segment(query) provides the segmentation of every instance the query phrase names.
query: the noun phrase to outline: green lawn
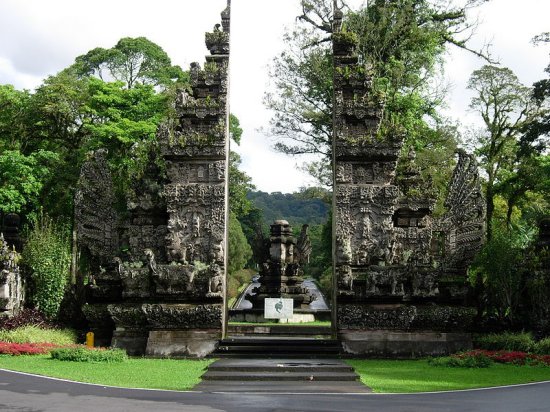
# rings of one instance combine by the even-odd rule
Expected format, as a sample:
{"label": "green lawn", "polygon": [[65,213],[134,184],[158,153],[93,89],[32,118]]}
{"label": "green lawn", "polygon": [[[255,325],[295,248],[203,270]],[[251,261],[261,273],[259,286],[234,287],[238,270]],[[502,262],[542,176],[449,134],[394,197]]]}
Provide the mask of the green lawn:
{"label": "green lawn", "polygon": [[[212,360],[186,360],[134,358],[122,363],[92,363],[59,361],[50,359],[48,355],[22,356],[0,355],[0,368],[8,369],[84,382],[125,387],[180,390],[188,390],[200,382],[200,377]],[[436,391],[485,387],[550,380],[550,367],[518,366],[495,364],[488,368],[474,369],[436,367],[428,365],[427,360],[346,360],[361,375],[361,380],[376,392],[381,393]]]}
{"label": "green lawn", "polygon": [[495,364],[487,368],[468,369],[464,368],[436,367],[429,365],[426,360],[347,360],[346,362],[355,368],[356,372],[361,376],[361,381],[378,393],[397,393],[452,390],[478,388],[550,380],[550,367],[512,366],[514,365]]}
{"label": "green lawn", "polygon": [[52,359],[47,355],[20,356],[0,355],[0,368],[13,370],[83,382],[125,387],[179,390],[188,390],[200,382],[200,377],[204,372],[206,368],[214,360],[189,360],[133,358],[121,363],[96,363],[61,361]]}

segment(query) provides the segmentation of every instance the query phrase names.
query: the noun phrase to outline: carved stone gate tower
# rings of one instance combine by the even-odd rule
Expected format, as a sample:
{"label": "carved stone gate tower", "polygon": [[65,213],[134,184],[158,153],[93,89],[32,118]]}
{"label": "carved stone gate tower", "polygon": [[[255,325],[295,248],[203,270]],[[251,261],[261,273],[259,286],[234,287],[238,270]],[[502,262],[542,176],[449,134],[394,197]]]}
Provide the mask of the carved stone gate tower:
{"label": "carved stone gate tower", "polygon": [[127,199],[128,216],[117,215],[114,208],[114,193],[104,151],[97,151],[82,169],[75,205],[79,246],[90,258],[92,275],[87,290],[87,304],[83,309],[91,326],[97,333],[102,343],[124,348],[131,354],[145,354],[153,356],[203,356],[213,351],[222,337],[226,266],[228,171],[228,109],[230,1],[222,14],[222,22],[206,35],[206,45],[210,52],[202,68],[198,63],[192,63],[190,68],[191,88],[178,91],[174,107],[174,115],[160,126],[157,133],[159,148],[156,160],[152,159],[144,177],[136,183]]}
{"label": "carved stone gate tower", "polygon": [[[83,166],[75,199],[75,219],[80,250],[88,257],[91,273],[86,290],[87,304],[82,308],[100,344],[125,348],[129,353],[157,356],[204,356],[213,351],[223,335],[225,282],[227,261],[228,104],[230,4],[222,13],[222,24],[206,35],[206,44],[210,52],[203,67],[194,62],[190,67],[191,88],[179,91],[174,106],[174,115],[160,126],[157,134],[159,146],[141,180],[135,184],[127,198],[127,214],[115,212],[115,194],[105,151],[97,150]],[[346,351],[354,353],[402,356],[443,353],[467,347],[474,309],[468,306],[469,292],[465,270],[483,243],[485,211],[475,159],[461,150],[449,188],[444,217],[432,218],[434,200],[422,186],[413,152],[408,153],[406,171],[397,179],[396,168],[405,136],[395,130],[380,131],[384,109],[383,96],[373,88],[368,66],[359,63],[354,35],[341,30],[343,14],[335,7],[333,35],[334,72],[333,155],[334,185],[333,209],[334,325]],[[275,239],[290,249],[293,245],[283,224]],[[269,293],[284,292],[279,269],[276,288]],[[294,272],[294,292],[302,294]],[[294,262],[286,257],[280,265]],[[301,303],[310,298],[303,294]]]}
{"label": "carved stone gate tower", "polygon": [[355,34],[341,30],[343,14],[334,1],[333,31],[334,83],[333,118],[333,160],[334,182],[333,207],[334,322],[344,348],[347,352],[384,356],[435,355],[468,347],[470,340],[468,333],[476,310],[468,306],[469,292],[466,269],[483,242],[485,213],[476,161],[462,150],[458,154],[458,163],[449,186],[445,215],[437,219],[431,217],[435,200],[420,178],[415,162],[415,154],[411,151],[406,158],[406,169],[399,177],[395,174],[405,135],[397,127],[383,122],[384,95],[373,86],[369,66],[360,62],[355,50],[357,41]]}

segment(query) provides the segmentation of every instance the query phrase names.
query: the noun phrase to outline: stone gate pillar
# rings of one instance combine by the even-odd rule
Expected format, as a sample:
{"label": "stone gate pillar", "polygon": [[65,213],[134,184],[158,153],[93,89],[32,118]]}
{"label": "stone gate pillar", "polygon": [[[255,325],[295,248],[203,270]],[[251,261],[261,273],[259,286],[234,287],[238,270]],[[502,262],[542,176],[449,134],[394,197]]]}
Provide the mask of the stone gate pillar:
{"label": "stone gate pillar", "polygon": [[[357,36],[342,29],[342,12],[335,6],[333,27],[334,87],[333,110],[333,214],[334,320],[345,351],[353,353],[380,356],[405,356],[436,355],[467,348],[472,343],[469,336],[475,311],[468,303],[470,289],[467,279],[467,269],[483,242],[484,203],[475,158],[460,150],[445,202],[446,212],[440,219],[432,216],[435,199],[431,194],[429,183],[423,180],[415,163],[416,156],[413,150],[400,159],[405,133],[399,125],[384,117],[384,91],[376,88],[368,64],[361,64],[356,53]],[[404,163],[403,171],[396,177],[398,158]]]}

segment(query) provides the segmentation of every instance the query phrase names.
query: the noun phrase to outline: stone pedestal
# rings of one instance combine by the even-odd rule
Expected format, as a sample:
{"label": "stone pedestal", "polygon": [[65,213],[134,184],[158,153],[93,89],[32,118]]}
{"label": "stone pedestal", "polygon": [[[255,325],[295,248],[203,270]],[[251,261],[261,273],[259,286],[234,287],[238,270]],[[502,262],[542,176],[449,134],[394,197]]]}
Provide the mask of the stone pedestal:
{"label": "stone pedestal", "polygon": [[129,356],[140,356],[145,353],[148,340],[149,333],[147,329],[138,330],[130,329],[117,328],[113,333],[111,344],[112,347],[125,349]]}
{"label": "stone pedestal", "polygon": [[221,329],[193,329],[191,330],[153,330],[149,332],[145,354],[151,357],[203,357],[213,352],[217,347],[218,343],[221,337]]}

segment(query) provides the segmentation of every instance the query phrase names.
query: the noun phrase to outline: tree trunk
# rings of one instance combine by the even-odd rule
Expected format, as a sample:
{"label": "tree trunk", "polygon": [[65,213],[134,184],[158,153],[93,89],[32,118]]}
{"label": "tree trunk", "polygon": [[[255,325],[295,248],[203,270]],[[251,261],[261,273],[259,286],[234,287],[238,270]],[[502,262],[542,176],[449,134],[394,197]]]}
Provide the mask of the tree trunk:
{"label": "tree trunk", "polygon": [[488,182],[486,193],[486,210],[487,208],[486,215],[486,227],[487,243],[492,239],[492,218],[494,210],[494,193],[492,184]]}

